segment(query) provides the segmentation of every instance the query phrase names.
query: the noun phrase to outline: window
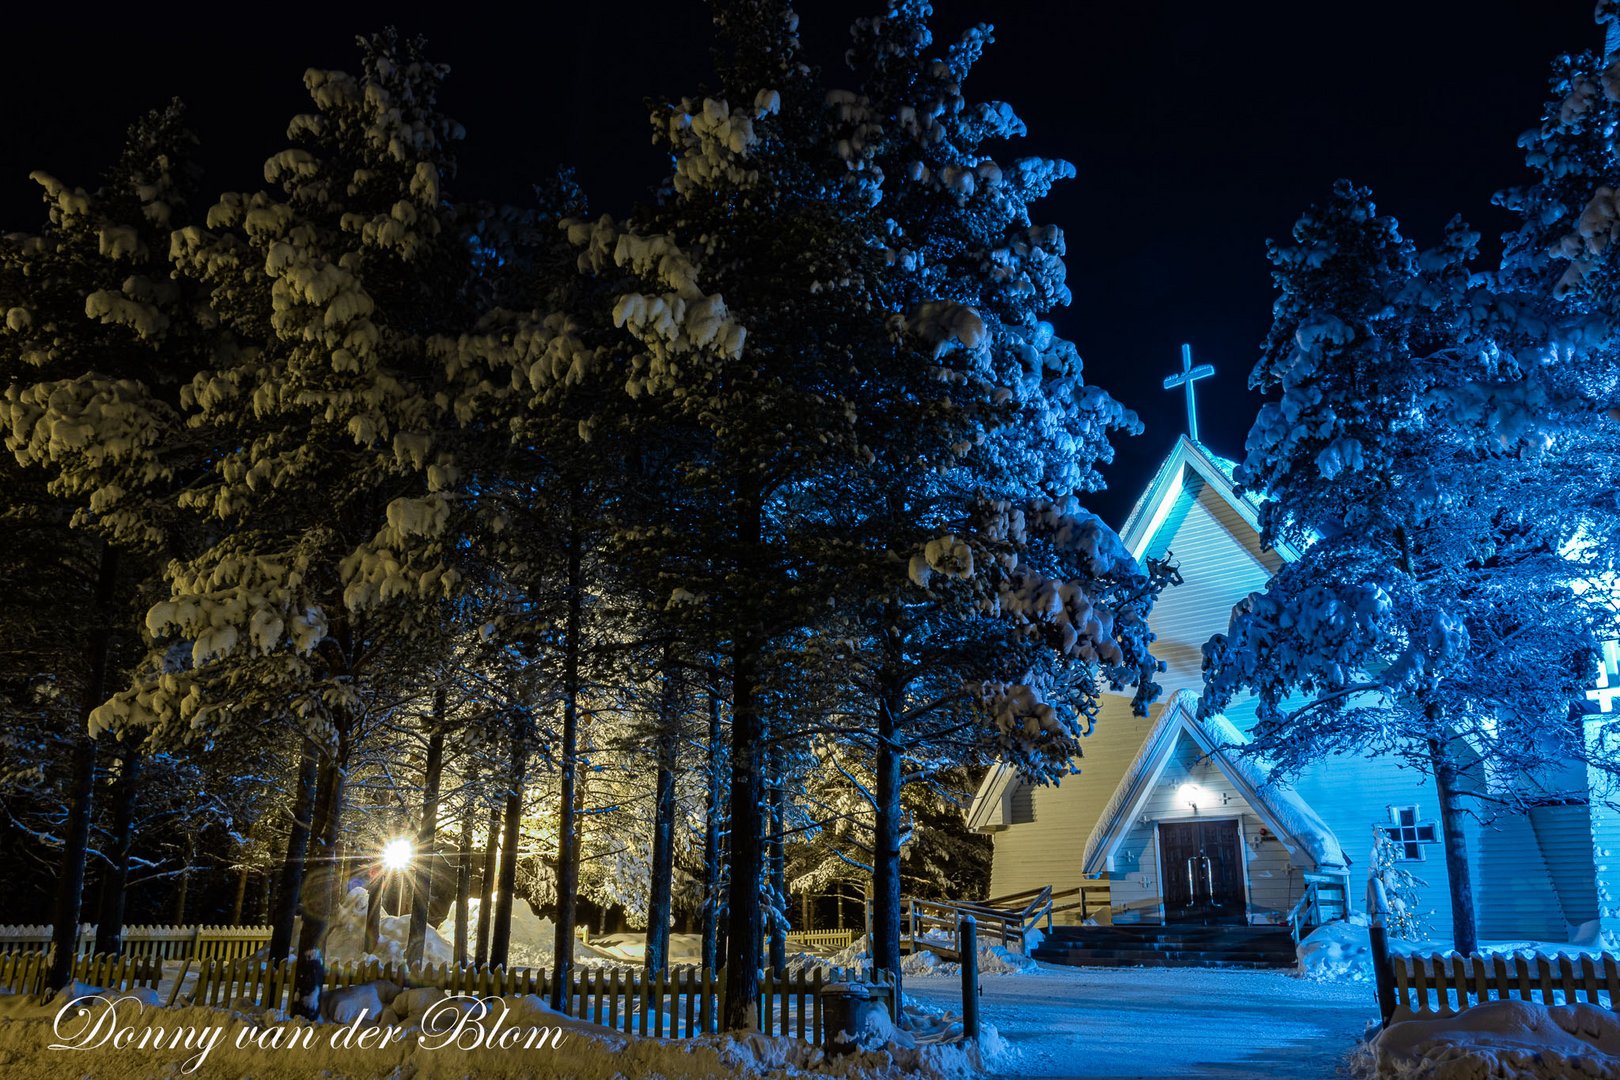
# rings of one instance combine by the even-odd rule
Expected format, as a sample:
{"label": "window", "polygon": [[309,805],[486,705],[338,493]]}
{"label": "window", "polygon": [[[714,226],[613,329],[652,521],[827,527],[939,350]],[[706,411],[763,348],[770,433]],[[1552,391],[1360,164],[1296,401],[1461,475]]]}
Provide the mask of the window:
{"label": "window", "polygon": [[1390,807],[1390,824],[1381,826],[1382,830],[1398,848],[1398,858],[1404,861],[1424,861],[1426,857],[1424,850],[1425,845],[1440,843],[1437,827],[1433,821],[1419,821],[1419,808],[1415,806],[1402,807]]}
{"label": "window", "polygon": [[1009,796],[1008,824],[1027,824],[1035,821],[1034,802],[1035,786],[1018,782]]}

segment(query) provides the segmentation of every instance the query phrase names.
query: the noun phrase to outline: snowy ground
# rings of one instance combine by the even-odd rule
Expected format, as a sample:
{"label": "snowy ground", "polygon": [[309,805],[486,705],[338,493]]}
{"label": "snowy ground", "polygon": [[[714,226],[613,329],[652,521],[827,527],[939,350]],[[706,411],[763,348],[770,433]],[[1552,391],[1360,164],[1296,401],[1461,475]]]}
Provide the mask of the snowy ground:
{"label": "snowy ground", "polygon": [[[1013,978],[983,978],[982,1018],[996,1027],[1010,1049],[1000,1062],[1000,1075],[1023,1077],[1126,1078],[1218,1078],[1222,1080],[1321,1080],[1340,1074],[1352,1050],[1378,1012],[1370,986],[1305,980],[1287,973],[1188,969],[1083,969],[1041,964],[1038,972]],[[961,1008],[959,979],[916,975],[905,980],[905,992],[926,1003],[955,1010]]]}

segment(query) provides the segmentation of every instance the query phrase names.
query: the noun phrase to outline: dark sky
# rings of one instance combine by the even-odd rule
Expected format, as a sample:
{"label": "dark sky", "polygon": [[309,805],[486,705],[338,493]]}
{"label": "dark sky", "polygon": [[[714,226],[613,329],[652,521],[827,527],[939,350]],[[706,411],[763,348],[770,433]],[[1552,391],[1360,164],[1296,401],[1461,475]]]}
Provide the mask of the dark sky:
{"label": "dark sky", "polygon": [[[1507,225],[1490,195],[1522,177],[1515,137],[1536,122],[1552,57],[1599,44],[1589,0],[1304,2],[1174,3],[1152,0],[940,0],[934,31],[940,41],[979,19],[997,26],[997,42],[965,87],[969,97],[1010,100],[1031,128],[1017,153],[1066,157],[1080,170],[1038,213],[1066,230],[1073,306],[1056,320],[1087,360],[1087,375],[1141,414],[1146,434],[1124,441],[1096,509],[1117,525],[1185,423],[1181,396],[1160,389],[1185,340],[1218,374],[1199,384],[1203,441],[1236,458],[1259,401],[1244,386],[1269,322],[1271,286],[1263,248],[1342,175],[1369,185],[1415,241],[1431,243],[1452,213],[1461,212],[1490,238]],[[445,106],[469,128],[458,190],[479,197],[523,202],[528,184],[564,162],[575,165],[596,209],[620,212],[666,170],[649,141],[644,100],[696,93],[709,68],[707,7],[698,0],[591,0],[563,5],[539,1],[512,13],[471,3],[303,6],[297,16],[240,29],[235,8],[125,10],[87,20],[74,4],[40,4],[7,16],[12,47],[0,73],[6,137],[0,141],[0,229],[35,229],[42,213],[27,172],[39,167],[86,186],[116,151],[124,124],[140,111],[181,96],[203,140],[209,190],[257,189],[263,159],[283,146],[285,120],[307,107],[300,79],[306,66],[355,68],[354,35],[391,23],[429,38],[434,54],[453,66]],[[801,0],[802,32],[813,59],[838,72],[850,17],[878,9],[883,0]]]}

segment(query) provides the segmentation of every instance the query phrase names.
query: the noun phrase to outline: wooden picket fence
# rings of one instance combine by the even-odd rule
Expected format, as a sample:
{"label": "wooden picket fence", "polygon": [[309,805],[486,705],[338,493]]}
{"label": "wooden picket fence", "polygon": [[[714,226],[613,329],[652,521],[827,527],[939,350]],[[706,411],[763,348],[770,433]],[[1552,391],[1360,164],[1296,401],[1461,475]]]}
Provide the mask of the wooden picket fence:
{"label": "wooden picket fence", "polygon": [[841,930],[789,931],[786,936],[789,949],[808,950],[827,950],[836,951],[844,949],[853,943],[858,932],[850,928]]}
{"label": "wooden picket fence", "polygon": [[[122,992],[141,986],[156,988],[163,978],[162,961],[143,957],[101,955],[76,957],[73,967],[73,979],[95,987]],[[0,954],[0,987],[14,994],[36,994],[43,987],[49,968],[48,953],[36,952],[12,952]]]}
{"label": "wooden picket fence", "polygon": [[1614,954],[1538,956],[1523,954],[1463,955],[1454,953],[1423,956],[1400,954],[1390,956],[1397,1017],[1452,1016],[1472,1006],[1491,1000],[1535,1001],[1547,1005],[1585,1002],[1620,1013],[1620,962]]}
{"label": "wooden picket fence", "polygon": [[[268,927],[221,925],[149,925],[126,927],[122,935],[123,955],[152,961],[217,959],[226,960],[250,956],[267,946],[272,932]],[[0,926],[0,953],[46,953],[51,946],[52,928],[44,925],[29,926]],[[92,955],[96,926],[83,925],[76,936],[76,953],[82,956]]]}
{"label": "wooden picket fence", "polygon": [[[652,1037],[683,1038],[717,1030],[725,981],[723,972],[682,966],[649,980],[638,968],[581,968],[573,976],[565,1008],[567,1014],[615,1030]],[[532,994],[549,999],[554,974],[548,969],[398,964],[369,961],[333,964],[327,967],[323,987],[327,992],[381,980],[407,988],[431,987],[453,994],[502,997]],[[821,988],[829,983],[860,981],[888,989],[893,983],[885,972],[817,968],[778,976],[770,971],[762,972],[758,1021],[765,1034],[793,1035],[819,1043],[823,1035]],[[204,961],[197,965],[197,979],[190,996],[194,1004],[285,1009],[289,1004],[295,979],[295,960],[272,963],[257,958]]]}

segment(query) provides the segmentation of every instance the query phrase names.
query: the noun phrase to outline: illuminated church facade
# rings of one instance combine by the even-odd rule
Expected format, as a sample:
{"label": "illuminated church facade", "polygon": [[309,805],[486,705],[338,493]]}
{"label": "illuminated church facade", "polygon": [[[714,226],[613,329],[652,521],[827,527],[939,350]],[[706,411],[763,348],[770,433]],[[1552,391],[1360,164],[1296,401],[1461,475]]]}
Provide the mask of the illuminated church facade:
{"label": "illuminated church facade", "polygon": [[[993,837],[992,897],[1050,885],[1056,892],[1086,886],[1089,916],[1100,922],[1286,924],[1307,894],[1361,911],[1376,833],[1393,839],[1402,865],[1425,883],[1418,896],[1431,935],[1443,937],[1450,925],[1450,904],[1435,787],[1425,775],[1388,756],[1338,756],[1319,762],[1286,787],[1271,785],[1254,759],[1232,751],[1255,721],[1255,701],[1236,701],[1223,717],[1197,719],[1203,643],[1225,629],[1234,604],[1264,584],[1296,551],[1261,545],[1255,503],[1234,491],[1233,465],[1190,437],[1181,438],[1135,506],[1119,533],[1138,560],[1173,552],[1185,581],[1161,595],[1150,617],[1157,655],[1166,662],[1164,692],[1145,718],[1132,716],[1127,694],[1108,694],[1074,773],[1055,786],[1024,785],[1006,765],[986,775],[969,810],[969,826]],[[1620,933],[1620,817],[1596,800],[1582,799],[1590,785],[1584,767],[1572,762],[1564,775],[1547,778],[1548,799],[1524,812],[1470,819],[1466,836],[1481,940],[1530,939],[1560,942]],[[1611,644],[1600,687],[1591,693],[1599,722],[1620,708],[1620,676]]]}

